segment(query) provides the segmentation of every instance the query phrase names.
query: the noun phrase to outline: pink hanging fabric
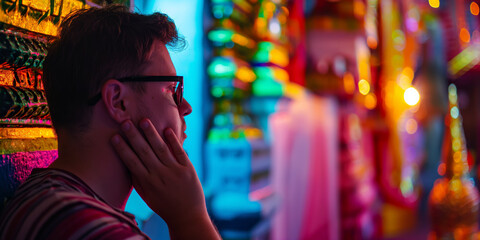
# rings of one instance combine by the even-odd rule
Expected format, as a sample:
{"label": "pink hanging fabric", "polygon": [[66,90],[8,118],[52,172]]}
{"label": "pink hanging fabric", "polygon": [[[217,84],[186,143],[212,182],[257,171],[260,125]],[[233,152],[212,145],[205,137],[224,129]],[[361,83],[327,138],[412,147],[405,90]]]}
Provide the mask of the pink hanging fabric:
{"label": "pink hanging fabric", "polygon": [[303,239],[339,239],[339,203],[338,180],[338,146],[338,107],[336,101],[332,98],[304,95],[290,103],[286,110],[273,114],[270,119],[270,124],[272,132],[273,158],[273,187],[282,199],[273,224],[272,239],[276,240]]}

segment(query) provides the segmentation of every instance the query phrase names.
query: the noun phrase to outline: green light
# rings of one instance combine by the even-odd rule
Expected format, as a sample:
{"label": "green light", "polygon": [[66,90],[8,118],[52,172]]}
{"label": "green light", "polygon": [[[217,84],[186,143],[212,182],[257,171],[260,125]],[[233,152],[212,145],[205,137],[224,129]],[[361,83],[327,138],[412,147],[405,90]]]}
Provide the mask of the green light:
{"label": "green light", "polygon": [[269,62],[269,51],[265,50],[261,50],[259,49],[255,54],[253,58],[253,61],[259,63],[265,63]]}
{"label": "green light", "polygon": [[235,33],[231,30],[223,29],[217,29],[210,31],[208,34],[208,39],[213,42],[215,42],[226,43],[231,41],[234,34]]}
{"label": "green light", "polygon": [[263,50],[270,51],[274,49],[275,47],[273,43],[269,42],[261,42],[258,44],[258,48]]}
{"label": "green light", "polygon": [[211,128],[208,134],[208,138],[210,141],[214,141],[225,140],[230,138],[231,131],[227,128],[223,128],[213,127],[215,128]]}
{"label": "green light", "polygon": [[218,98],[222,97],[224,94],[224,92],[222,88],[218,87],[212,87],[211,89],[211,93],[213,97]]}
{"label": "green light", "polygon": [[274,79],[274,77],[273,70],[269,67],[257,67],[253,69],[257,77],[257,79]]}
{"label": "green light", "polygon": [[270,52],[276,47],[270,42],[260,42],[258,45],[258,50],[255,54],[253,58],[253,61],[259,63],[266,63],[270,61]]}
{"label": "green light", "polygon": [[231,59],[222,57],[215,57],[209,65],[207,69],[207,71],[208,75],[212,78],[233,78],[235,75],[236,70],[237,72],[237,67],[235,64]]}
{"label": "green light", "polygon": [[448,68],[449,72],[453,75],[459,74],[459,73],[468,71],[470,69],[474,66],[479,62],[480,50],[477,46],[473,45],[466,48],[460,53],[451,60],[450,60],[448,64]]}
{"label": "green light", "polygon": [[255,96],[283,96],[284,92],[284,86],[281,84],[273,80],[262,79],[262,80],[259,79],[254,82],[253,83],[252,87],[253,93]]}

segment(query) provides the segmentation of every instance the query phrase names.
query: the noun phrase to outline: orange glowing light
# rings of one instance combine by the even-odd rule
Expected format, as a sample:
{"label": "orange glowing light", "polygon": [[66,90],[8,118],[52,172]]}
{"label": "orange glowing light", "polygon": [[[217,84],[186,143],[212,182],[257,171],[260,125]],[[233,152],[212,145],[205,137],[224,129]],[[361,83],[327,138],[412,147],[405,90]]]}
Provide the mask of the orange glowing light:
{"label": "orange glowing light", "polygon": [[237,71],[236,75],[241,81],[248,82],[252,82],[256,79],[256,75],[255,74],[250,68],[244,67],[240,67]]}
{"label": "orange glowing light", "polygon": [[402,72],[402,74],[406,76],[411,80],[412,80],[414,76],[414,72],[412,68],[410,67],[405,67]]}
{"label": "orange glowing light", "polygon": [[479,15],[480,9],[479,10],[479,6],[476,2],[472,2],[470,5],[470,12],[474,15],[476,16]]}
{"label": "orange glowing light", "polygon": [[281,8],[285,13],[288,17],[289,14],[289,11],[287,7],[283,6]]}
{"label": "orange glowing light", "polygon": [[371,110],[375,108],[377,105],[377,99],[375,94],[371,93],[370,93],[365,96],[364,104],[366,108]]}
{"label": "orange glowing light", "polygon": [[266,2],[264,6],[265,10],[266,11],[271,12],[275,12],[276,8],[276,5],[275,4],[271,2],[267,2],[267,4]]}
{"label": "orange glowing light", "polygon": [[462,159],[462,155],[461,151],[458,151],[453,154],[453,159],[455,163],[460,163]]}
{"label": "orange glowing light", "polygon": [[361,17],[365,15],[365,4],[361,1],[358,0],[354,1],[354,15],[357,17]]}
{"label": "orange glowing light", "polygon": [[275,80],[278,80],[279,82],[286,83],[289,81],[289,77],[288,72],[283,69],[279,68],[275,68],[273,71],[273,73]]}
{"label": "orange glowing light", "polygon": [[249,39],[242,35],[235,33],[234,35],[233,33],[232,40],[233,42],[239,45],[248,47],[253,48],[255,45],[253,41]]}
{"label": "orange glowing light", "polygon": [[350,73],[346,73],[343,78],[344,88],[344,89],[347,94],[353,94],[355,90],[355,83],[353,75]]}
{"label": "orange glowing light", "polygon": [[289,61],[288,52],[283,49],[273,48],[275,49],[272,49],[270,54],[271,54],[270,60],[281,67],[285,67],[288,65]]}
{"label": "orange glowing light", "polygon": [[464,28],[463,27],[460,31],[460,35],[459,36],[461,41],[466,42],[466,43],[470,42],[470,34],[468,30]]}
{"label": "orange glowing light", "polygon": [[370,47],[372,49],[376,49],[378,45],[378,43],[376,39],[374,37],[370,36],[368,37],[367,38],[367,43],[368,47]]}

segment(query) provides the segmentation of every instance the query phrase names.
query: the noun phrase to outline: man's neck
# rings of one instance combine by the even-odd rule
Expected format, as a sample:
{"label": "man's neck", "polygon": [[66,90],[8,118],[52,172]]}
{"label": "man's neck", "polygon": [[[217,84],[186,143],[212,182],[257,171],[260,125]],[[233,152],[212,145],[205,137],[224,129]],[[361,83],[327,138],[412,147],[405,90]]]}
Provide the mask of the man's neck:
{"label": "man's neck", "polygon": [[97,135],[85,135],[80,138],[59,138],[59,158],[52,164],[48,167],[65,170],[70,172],[82,179],[87,185],[95,191],[95,193],[112,206],[123,210],[132,189],[132,185],[129,177],[129,173],[110,145],[108,137],[102,138]]}

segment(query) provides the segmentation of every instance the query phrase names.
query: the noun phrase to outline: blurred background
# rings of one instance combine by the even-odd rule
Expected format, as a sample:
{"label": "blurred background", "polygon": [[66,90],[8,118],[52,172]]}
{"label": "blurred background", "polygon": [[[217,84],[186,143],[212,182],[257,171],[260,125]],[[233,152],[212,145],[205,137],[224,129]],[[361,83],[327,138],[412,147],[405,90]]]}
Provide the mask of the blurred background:
{"label": "blurred background", "polygon": [[[56,144],[40,80],[47,39],[56,34],[57,25],[65,15],[76,9],[120,3],[130,7],[132,11],[148,14],[158,11],[169,14],[188,43],[184,51],[170,51],[178,75],[185,76],[185,97],[193,107],[193,113],[187,117],[187,139],[184,146],[202,182],[210,216],[224,239],[257,239],[288,240],[303,239],[478,239],[478,164],[480,109],[480,63],[479,0],[125,0],[84,1],[72,0],[2,0],[0,9],[0,197],[5,200],[29,174],[32,168],[48,166],[56,157]],[[151,211],[134,191],[125,209],[135,215],[140,227],[153,239],[168,239],[168,229],[163,220]]]}

